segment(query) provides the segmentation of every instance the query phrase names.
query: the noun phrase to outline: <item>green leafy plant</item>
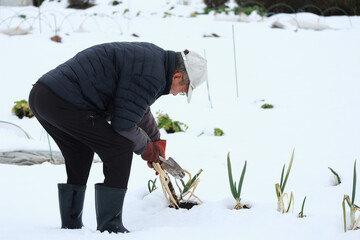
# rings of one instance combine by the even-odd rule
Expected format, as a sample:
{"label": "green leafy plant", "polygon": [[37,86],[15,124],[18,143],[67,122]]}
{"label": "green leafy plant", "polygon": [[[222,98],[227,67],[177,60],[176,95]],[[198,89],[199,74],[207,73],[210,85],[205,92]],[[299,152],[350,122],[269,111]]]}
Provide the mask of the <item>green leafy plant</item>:
{"label": "green leafy plant", "polygon": [[270,109],[274,108],[274,106],[270,104],[263,104],[261,107],[261,108],[266,109]]}
{"label": "green leafy plant", "polygon": [[304,209],[306,198],[306,196],[305,196],[303,201],[301,210],[298,215],[299,218],[303,218],[307,216],[305,215],[304,214]]}
{"label": "green leafy plant", "polygon": [[294,157],[294,153],[295,149],[294,149],[292,154],[290,162],[284,180],[284,176],[285,164],[284,165],[282,171],[280,182],[275,184],[276,194],[278,200],[277,207],[277,211],[284,213],[288,213],[290,209],[291,205],[294,205],[293,200],[294,202],[294,197],[293,192],[291,192],[290,199],[288,202],[287,206],[285,208],[284,199],[286,197],[288,197],[287,193],[284,193],[286,184],[288,179],[289,175],[292,165]]}
{"label": "green leafy plant", "polygon": [[157,115],[158,124],[158,128],[160,129],[162,128],[168,133],[183,132],[187,130],[188,128],[189,127],[185,124],[181,122],[177,121],[173,121],[168,115],[169,114],[162,114],[161,112],[157,112],[158,116]]}
{"label": "green leafy plant", "polygon": [[15,104],[13,108],[12,109],[12,113],[19,117],[21,120],[25,115],[25,117],[32,118],[34,116],[31,110],[27,101],[25,100],[19,100],[21,101],[16,101],[14,102]]}
{"label": "green leafy plant", "polygon": [[335,178],[336,184],[337,185],[341,184],[341,180],[340,177],[337,172],[332,169],[333,168],[328,167],[329,169],[333,174]]}
{"label": "green leafy plant", "polygon": [[224,132],[219,128],[214,128],[214,136],[223,136],[224,134]]}
{"label": "green leafy plant", "polygon": [[150,193],[157,189],[156,184],[156,179],[157,181],[156,177],[154,180],[149,180],[148,183],[148,189]]}
{"label": "green leafy plant", "polygon": [[356,160],[354,164],[353,183],[352,195],[351,202],[349,196],[345,194],[343,199],[342,206],[343,210],[344,226],[344,230],[346,233],[346,216],[345,203],[347,203],[350,208],[350,229],[353,230],[359,229],[358,225],[360,221],[360,217],[359,215],[357,219],[355,218],[355,214],[358,210],[360,213],[360,207],[359,207],[356,205],[355,204],[356,184],[357,179],[356,168]]}
{"label": "green leafy plant", "polygon": [[248,208],[248,206],[241,204],[241,192],[244,178],[246,170],[247,165],[247,161],[245,161],[238,185],[237,187],[236,181],[234,182],[233,180],[231,164],[230,157],[230,153],[228,153],[227,158],[227,164],[228,172],[230,187],[231,191],[233,196],[236,201],[236,205],[235,205],[234,209],[238,210],[241,209]]}

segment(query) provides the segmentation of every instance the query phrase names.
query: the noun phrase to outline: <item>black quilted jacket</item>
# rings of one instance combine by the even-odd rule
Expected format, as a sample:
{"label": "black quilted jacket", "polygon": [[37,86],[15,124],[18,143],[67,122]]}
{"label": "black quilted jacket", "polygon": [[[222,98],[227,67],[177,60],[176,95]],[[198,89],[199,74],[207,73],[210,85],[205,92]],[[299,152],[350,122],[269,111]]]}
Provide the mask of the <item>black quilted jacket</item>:
{"label": "black quilted jacket", "polygon": [[175,52],[171,51],[166,51],[150,43],[138,42],[115,42],[97,45],[84,50],[69,60],[42,76],[39,81],[55,92],[58,96],[82,109],[86,109],[93,110],[105,116],[110,120],[113,127],[119,131],[125,131],[133,128],[140,122],[146,110],[155,100],[161,96],[169,93],[175,66]]}

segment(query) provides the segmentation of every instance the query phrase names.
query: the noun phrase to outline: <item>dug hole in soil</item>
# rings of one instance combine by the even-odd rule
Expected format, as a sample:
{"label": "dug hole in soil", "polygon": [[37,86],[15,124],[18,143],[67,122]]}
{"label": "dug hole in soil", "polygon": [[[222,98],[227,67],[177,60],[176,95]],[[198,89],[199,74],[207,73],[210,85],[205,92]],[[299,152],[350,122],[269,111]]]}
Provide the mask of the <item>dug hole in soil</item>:
{"label": "dug hole in soil", "polygon": [[[179,208],[190,210],[193,206],[195,206],[199,205],[199,204],[195,202],[188,201],[186,202],[179,202]],[[169,205],[169,208],[174,208],[173,206]]]}

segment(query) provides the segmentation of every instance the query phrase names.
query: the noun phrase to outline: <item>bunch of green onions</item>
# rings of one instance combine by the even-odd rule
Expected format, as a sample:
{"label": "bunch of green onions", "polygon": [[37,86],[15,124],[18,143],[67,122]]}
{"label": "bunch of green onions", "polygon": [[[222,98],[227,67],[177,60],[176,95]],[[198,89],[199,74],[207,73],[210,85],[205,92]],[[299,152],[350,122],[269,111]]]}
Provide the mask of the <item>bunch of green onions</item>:
{"label": "bunch of green onions", "polygon": [[230,153],[228,153],[227,158],[228,175],[229,177],[230,188],[233,196],[236,201],[236,204],[234,208],[235,209],[239,210],[244,208],[244,205],[240,203],[241,199],[241,192],[244,178],[246,170],[247,165],[247,161],[245,161],[238,185],[238,187],[236,181],[234,182],[233,180],[231,164],[230,157]]}

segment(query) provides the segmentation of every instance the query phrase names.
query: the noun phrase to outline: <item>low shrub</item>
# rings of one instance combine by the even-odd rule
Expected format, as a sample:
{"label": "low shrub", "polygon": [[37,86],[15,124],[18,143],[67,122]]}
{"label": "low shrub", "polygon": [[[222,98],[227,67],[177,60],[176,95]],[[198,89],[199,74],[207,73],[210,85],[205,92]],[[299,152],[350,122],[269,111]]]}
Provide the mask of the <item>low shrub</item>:
{"label": "low shrub", "polygon": [[169,114],[164,114],[160,112],[157,112],[158,116],[157,115],[158,124],[158,128],[160,129],[162,128],[168,133],[183,132],[187,130],[188,128],[189,127],[185,124],[181,122],[177,121],[173,121],[168,115]]}
{"label": "low shrub", "polygon": [[19,100],[21,101],[16,101],[14,102],[15,104],[13,108],[12,109],[12,113],[14,114],[21,119],[24,117],[32,118],[34,116],[31,110],[27,101],[25,100]]}

